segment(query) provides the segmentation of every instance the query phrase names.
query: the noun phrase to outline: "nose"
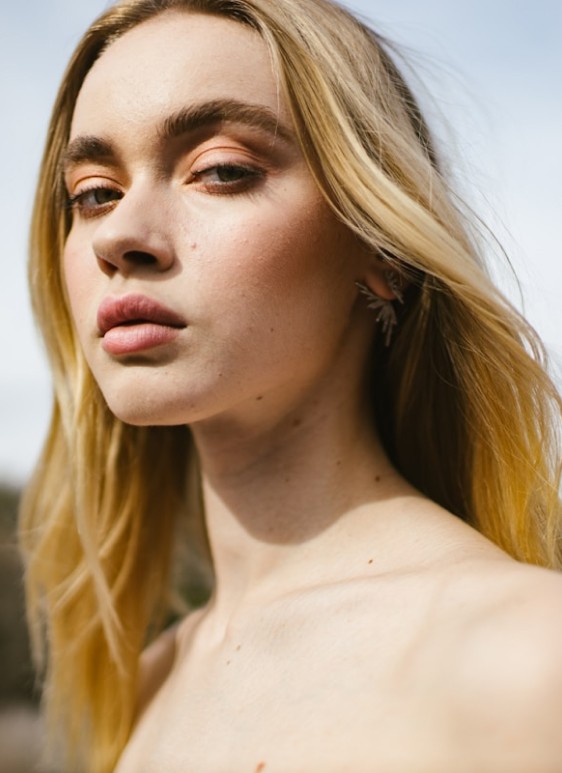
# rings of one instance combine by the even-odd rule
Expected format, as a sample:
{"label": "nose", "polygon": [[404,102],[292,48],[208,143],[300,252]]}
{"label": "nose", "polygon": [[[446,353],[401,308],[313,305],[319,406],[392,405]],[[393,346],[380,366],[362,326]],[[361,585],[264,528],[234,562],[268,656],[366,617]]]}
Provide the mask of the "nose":
{"label": "nose", "polygon": [[166,203],[164,192],[159,194],[155,187],[146,185],[135,188],[131,187],[116,204],[112,211],[103,216],[94,234],[92,246],[101,270],[110,275],[119,272],[125,275],[136,273],[140,270],[166,271],[173,265],[175,258],[170,227],[169,208]]}

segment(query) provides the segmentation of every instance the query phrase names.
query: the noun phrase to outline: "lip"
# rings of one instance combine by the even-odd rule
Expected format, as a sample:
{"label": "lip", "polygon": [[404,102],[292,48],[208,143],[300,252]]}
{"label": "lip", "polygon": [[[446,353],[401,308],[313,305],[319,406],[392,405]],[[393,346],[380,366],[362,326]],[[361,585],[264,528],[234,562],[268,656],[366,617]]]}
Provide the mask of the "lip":
{"label": "lip", "polygon": [[99,306],[97,317],[97,325],[103,349],[111,354],[128,354],[168,343],[174,340],[182,329],[187,327],[186,320],[172,310],[153,299],[139,294],[131,294],[119,297],[106,297]]}

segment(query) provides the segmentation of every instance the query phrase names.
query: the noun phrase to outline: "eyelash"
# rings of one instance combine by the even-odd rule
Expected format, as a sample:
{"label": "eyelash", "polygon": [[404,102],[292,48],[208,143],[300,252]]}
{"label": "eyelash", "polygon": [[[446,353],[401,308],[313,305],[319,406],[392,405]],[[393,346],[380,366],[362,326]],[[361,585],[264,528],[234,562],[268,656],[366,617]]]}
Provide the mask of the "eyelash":
{"label": "eyelash", "polygon": [[[245,192],[265,176],[265,172],[259,168],[227,162],[214,164],[208,167],[192,173],[191,182],[203,182],[204,178],[214,172],[220,177],[220,174],[229,171],[241,175],[233,180],[220,180],[206,183],[204,187],[206,192],[212,195],[232,195]],[[78,212],[85,219],[89,219],[106,214],[124,195],[121,191],[107,186],[93,186],[68,197],[66,206],[69,210]],[[88,205],[86,203],[87,197],[103,192],[116,196],[107,201]]]}
{"label": "eyelash", "polygon": [[[83,190],[76,194],[69,196],[67,200],[67,209],[74,211],[78,211],[83,218],[92,218],[103,214],[109,210],[123,195],[121,191],[107,186],[97,185],[99,186],[92,186]],[[85,203],[87,197],[100,192],[106,192],[111,194],[115,194],[117,198],[88,207]]]}
{"label": "eyelash", "polygon": [[241,173],[237,179],[207,183],[206,190],[208,193],[225,194],[234,194],[246,191],[265,176],[265,172],[259,168],[242,164],[224,162],[214,164],[201,170],[192,173],[192,181],[197,182],[202,181],[205,177],[211,173],[219,173],[229,171],[235,171],[235,173]]}

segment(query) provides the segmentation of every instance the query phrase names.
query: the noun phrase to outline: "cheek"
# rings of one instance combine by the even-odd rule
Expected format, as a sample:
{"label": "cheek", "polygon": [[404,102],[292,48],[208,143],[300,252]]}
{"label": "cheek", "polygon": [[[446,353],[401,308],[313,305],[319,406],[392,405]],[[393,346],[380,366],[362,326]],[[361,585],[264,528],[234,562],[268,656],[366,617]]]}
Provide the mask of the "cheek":
{"label": "cheek", "polygon": [[85,257],[84,250],[74,243],[73,239],[69,235],[63,252],[62,269],[62,276],[71,313],[80,337],[87,321],[94,295],[96,270],[92,262]]}
{"label": "cheek", "polygon": [[200,259],[202,272],[213,271],[215,278],[214,287],[224,293],[224,302],[237,301],[249,294],[256,294],[271,301],[298,295],[304,295],[340,286],[348,280],[352,288],[355,274],[352,263],[351,237],[345,228],[338,223],[322,202],[301,200],[296,195],[288,207],[286,202],[275,202],[269,207],[263,207],[248,216],[217,222],[201,241]]}
{"label": "cheek", "polygon": [[[197,294],[205,310],[205,319],[209,309],[214,309],[209,324],[218,337],[209,339],[227,343],[229,350],[239,362],[249,363],[258,360],[263,368],[275,367],[294,368],[303,361],[318,356],[327,348],[331,350],[348,326],[356,292],[353,279],[358,278],[353,266],[354,259],[349,234],[322,211],[293,211],[284,223],[277,213],[254,220],[253,227],[242,229],[234,224],[223,232],[228,236],[228,248],[214,266],[208,265],[209,274],[203,270],[198,283]],[[205,277],[213,273],[213,282],[204,281]],[[218,257],[217,251],[211,251],[211,256]]]}

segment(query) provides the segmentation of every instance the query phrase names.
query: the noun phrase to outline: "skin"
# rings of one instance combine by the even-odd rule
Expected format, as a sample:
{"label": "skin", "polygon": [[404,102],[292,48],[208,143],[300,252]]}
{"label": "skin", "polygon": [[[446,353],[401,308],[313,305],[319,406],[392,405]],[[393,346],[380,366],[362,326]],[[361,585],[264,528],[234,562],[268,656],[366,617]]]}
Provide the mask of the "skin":
{"label": "skin", "polygon": [[[85,355],[111,409],[123,420],[138,424],[190,424],[201,459],[207,526],[217,581],[211,602],[163,636],[144,654],[137,725],[116,770],[214,773],[392,771],[503,771],[535,773],[562,770],[559,719],[562,706],[560,579],[552,573],[517,564],[475,531],[413,490],[392,468],[367,417],[364,371],[376,326],[353,282],[359,279],[390,299],[382,267],[335,218],[317,189],[291,132],[291,118],[260,37],[241,25],[215,17],[168,12],[132,30],[110,46],[92,68],[78,97],[70,144],[92,135],[112,146],[111,156],[87,158],[69,154],[66,179],[75,212],[63,259],[70,304]],[[102,299],[140,292],[171,308],[187,322],[172,342],[130,355],[113,355],[104,350],[95,319]],[[219,122],[163,141],[162,122],[180,110],[224,98],[266,108],[280,123],[277,133],[236,121]],[[215,165],[231,164],[227,175]]]}

